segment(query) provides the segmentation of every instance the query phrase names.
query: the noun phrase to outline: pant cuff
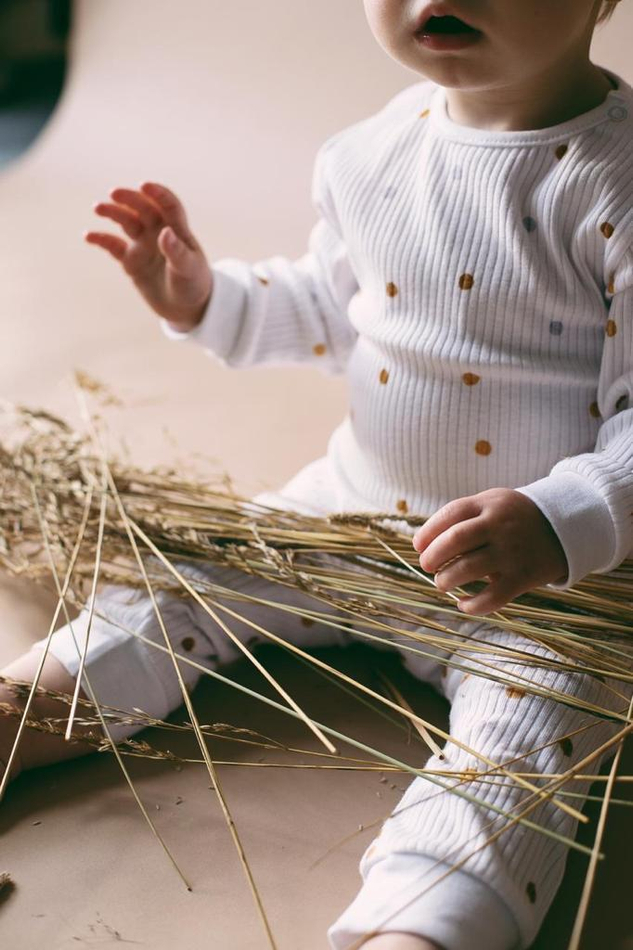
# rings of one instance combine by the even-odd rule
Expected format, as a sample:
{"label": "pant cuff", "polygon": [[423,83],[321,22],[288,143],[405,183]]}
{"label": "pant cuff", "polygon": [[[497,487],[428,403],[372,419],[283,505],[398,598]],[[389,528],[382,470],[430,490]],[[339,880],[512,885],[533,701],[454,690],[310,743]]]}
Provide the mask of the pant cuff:
{"label": "pant cuff", "polygon": [[416,934],[438,944],[446,950],[519,950],[521,945],[518,926],[506,905],[488,885],[462,870],[455,871],[436,884],[429,886],[451,868],[449,864],[437,864],[436,859],[420,854],[398,852],[390,854],[372,865],[356,898],[328,930],[328,939],[333,950],[346,950],[363,936],[371,932],[390,932],[399,931]]}

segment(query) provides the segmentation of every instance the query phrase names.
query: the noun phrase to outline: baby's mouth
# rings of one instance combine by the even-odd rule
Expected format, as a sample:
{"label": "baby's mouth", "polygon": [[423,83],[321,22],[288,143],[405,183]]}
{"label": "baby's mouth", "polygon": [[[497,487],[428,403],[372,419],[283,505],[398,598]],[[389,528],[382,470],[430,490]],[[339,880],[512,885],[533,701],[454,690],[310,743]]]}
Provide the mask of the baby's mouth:
{"label": "baby's mouth", "polygon": [[418,31],[419,34],[450,34],[476,33],[480,32],[463,21],[456,17],[448,15],[439,17],[431,16],[426,22]]}

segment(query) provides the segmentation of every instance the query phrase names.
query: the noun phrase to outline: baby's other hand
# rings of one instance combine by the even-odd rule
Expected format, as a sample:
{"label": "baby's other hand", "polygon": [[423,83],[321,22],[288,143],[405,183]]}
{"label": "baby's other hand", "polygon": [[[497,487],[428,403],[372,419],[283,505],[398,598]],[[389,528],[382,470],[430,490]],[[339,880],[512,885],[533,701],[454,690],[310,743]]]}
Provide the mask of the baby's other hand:
{"label": "baby's other hand", "polygon": [[428,519],[414,534],[413,545],[420,555],[420,564],[423,570],[434,574],[437,587],[444,591],[478,580],[488,579],[488,586],[478,594],[459,600],[458,607],[465,613],[483,616],[499,609],[521,594],[545,584],[562,581],[568,574],[567,560],[559,540],[550,523],[533,501],[519,492],[503,488],[495,488],[449,502]]}
{"label": "baby's other hand", "polygon": [[109,218],[119,224],[129,242],[119,236],[104,232],[90,231],[85,234],[85,241],[103,248],[120,262],[143,296],[158,315],[167,319],[178,330],[190,330],[199,323],[209,302],[213,282],[212,273],[202,249],[190,230],[184,208],[175,194],[158,183],[143,183],[139,189],[115,188],[110,194],[111,202],[100,202],[93,208],[98,215]]}

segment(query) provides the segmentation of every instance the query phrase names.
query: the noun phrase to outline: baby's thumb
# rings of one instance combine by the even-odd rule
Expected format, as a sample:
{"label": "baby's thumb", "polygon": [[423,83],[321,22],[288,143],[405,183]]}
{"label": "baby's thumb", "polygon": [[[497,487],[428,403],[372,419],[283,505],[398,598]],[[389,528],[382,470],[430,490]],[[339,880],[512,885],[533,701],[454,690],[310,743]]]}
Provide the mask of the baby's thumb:
{"label": "baby's thumb", "polygon": [[161,252],[173,270],[182,276],[192,276],[195,272],[199,262],[195,253],[178,237],[170,226],[166,226],[159,234],[158,245]]}

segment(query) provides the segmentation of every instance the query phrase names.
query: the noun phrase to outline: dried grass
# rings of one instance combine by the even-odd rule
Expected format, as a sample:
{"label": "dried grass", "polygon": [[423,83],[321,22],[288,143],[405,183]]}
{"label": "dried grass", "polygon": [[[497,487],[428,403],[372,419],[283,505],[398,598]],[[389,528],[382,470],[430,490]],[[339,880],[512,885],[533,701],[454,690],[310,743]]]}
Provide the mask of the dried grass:
{"label": "dried grass", "polygon": [[[218,486],[188,478],[171,469],[146,470],[106,457],[93,418],[88,414],[88,436],[82,436],[48,412],[6,406],[0,433],[0,570],[48,585],[53,577],[60,604],[86,605],[98,617],[97,580],[147,589],[161,621],[154,593],[160,589],[197,600],[232,638],[230,620],[240,619],[385,715],[397,714],[403,726],[412,723],[423,740],[435,753],[441,752],[433,736],[454,742],[443,730],[421,718],[387,680],[384,696],[242,616],[239,605],[256,602],[353,632],[368,643],[406,637],[400,648],[425,656],[440,647],[450,650],[446,665],[503,684],[512,691],[536,693],[616,723],[619,728],[609,747],[619,748],[631,728],[631,706],[624,691],[633,680],[633,560],[608,575],[591,575],[568,592],[544,588],[527,593],[494,615],[494,624],[549,648],[555,658],[542,660],[520,648],[502,647],[456,634],[450,622],[458,614],[454,595],[441,593],[419,567],[411,545],[411,528],[424,519],[383,514],[354,514],[317,518],[261,506],[235,493],[224,478]],[[183,762],[204,762],[232,833],[271,947],[276,946],[225,800],[204,737],[222,738],[331,760],[307,763],[238,763],[243,766],[377,769],[424,775],[441,789],[477,802],[477,797],[462,787],[513,781],[530,791],[517,814],[499,812],[491,824],[490,844],[514,823],[521,822],[590,855],[590,873],[571,945],[578,945],[605,822],[603,817],[591,850],[531,823],[529,815],[546,796],[562,810],[586,822],[572,803],[576,794],[566,787],[587,778],[600,750],[564,774],[535,776],[510,767],[516,763],[490,761],[469,748],[481,766],[460,777],[448,771],[416,769],[311,719],[249,652],[244,652],[279,691],[283,705],[200,666],[200,670],[304,722],[328,751],[290,749],[271,739],[221,724],[200,725],[181,682],[191,725],[166,724],[137,711],[115,710],[76,696],[66,730],[60,720],[41,720],[5,703],[0,712],[23,718],[23,727],[72,736],[72,725],[82,727],[82,738],[97,749],[122,755],[161,759],[180,767]],[[261,600],[207,581],[186,579],[176,564],[213,562],[310,594],[305,609]],[[613,683],[611,708],[601,708],[533,684],[527,675],[510,674],[503,665],[518,661],[524,666],[581,671]],[[193,731],[202,757],[182,759],[132,738],[115,745],[107,735],[108,722]],[[632,778],[616,775],[619,752],[605,786],[603,816],[613,802],[613,783]],[[368,758],[339,756],[330,738],[352,744]],[[177,671],[179,663],[199,664],[174,651],[164,629],[165,646],[146,642],[169,653]],[[41,689],[12,683],[20,699]],[[82,378],[81,388],[99,393]]]}

